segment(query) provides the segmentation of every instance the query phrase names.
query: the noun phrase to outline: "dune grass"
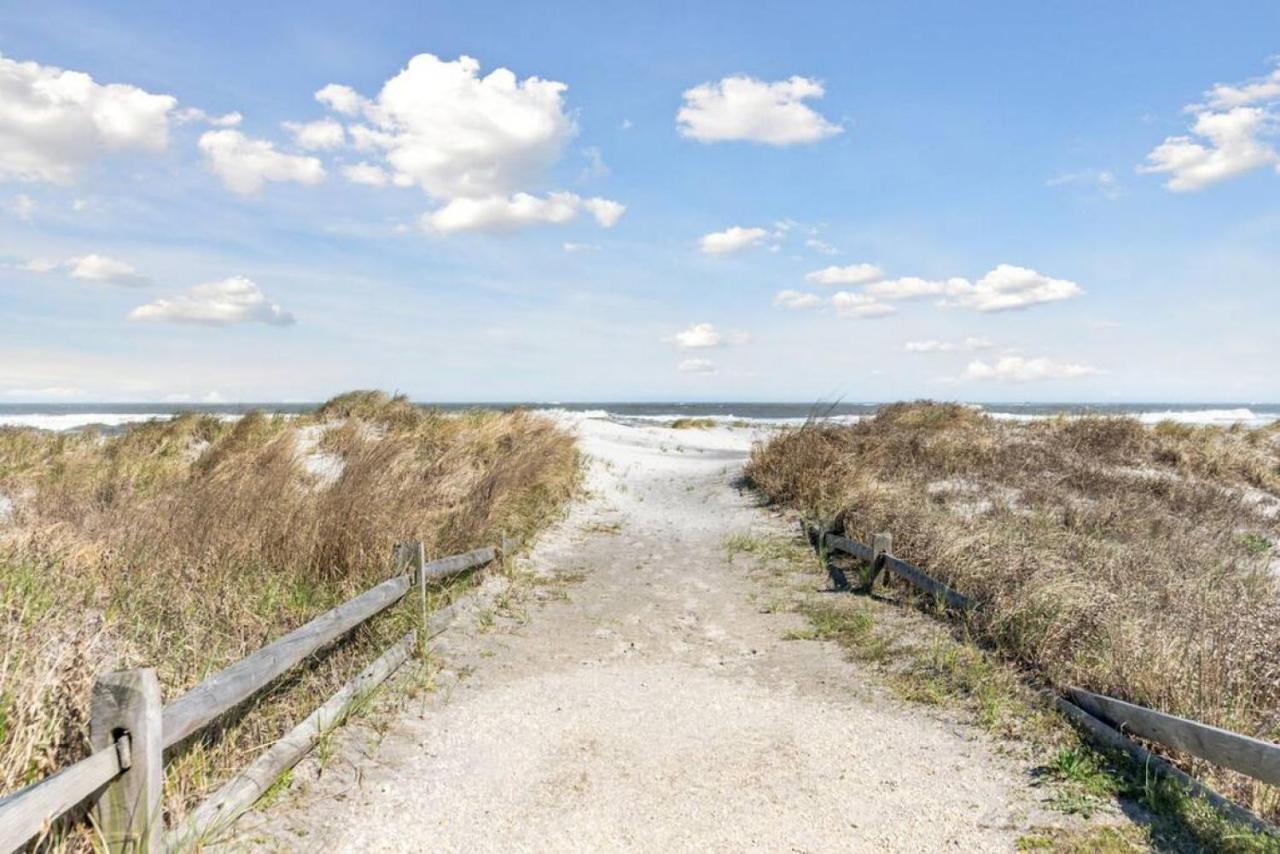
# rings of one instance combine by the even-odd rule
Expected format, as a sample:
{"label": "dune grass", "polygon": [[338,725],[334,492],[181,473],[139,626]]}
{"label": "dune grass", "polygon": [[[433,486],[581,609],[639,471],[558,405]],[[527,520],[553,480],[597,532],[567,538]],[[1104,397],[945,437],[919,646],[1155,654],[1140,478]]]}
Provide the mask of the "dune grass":
{"label": "dune grass", "polygon": [[715,427],[715,421],[710,418],[682,417],[672,421],[669,426],[672,429],[701,429],[699,430],[711,429]]}
{"label": "dune grass", "polygon": [[[87,704],[93,676],[104,669],[155,666],[166,698],[175,697],[204,677],[390,575],[393,543],[422,539],[430,556],[441,556],[496,542],[501,533],[525,539],[558,516],[580,480],[578,457],[571,437],[546,421],[522,412],[441,413],[375,392],[356,392],[330,400],[311,415],[290,417],[253,413],[233,422],[198,414],[133,426],[117,435],[0,429],[0,492],[14,504],[0,530],[0,793],[32,782],[87,754]],[[170,815],[177,815],[299,719],[415,622],[412,607],[394,608],[274,687],[239,719],[211,731],[170,765],[166,790]]]}
{"label": "dune grass", "polygon": [[[993,649],[1059,685],[1072,684],[1265,739],[1280,741],[1280,583],[1275,545],[1280,539],[1280,429],[1191,427],[1167,423],[1148,428],[1128,418],[1062,418],[1021,424],[997,421],[963,406],[922,403],[885,406],[876,417],[851,425],[810,424],[783,433],[754,449],[747,475],[768,496],[821,519],[835,520],[849,535],[865,541],[876,530],[894,534],[894,551],[982,604],[971,631]],[[1280,818],[1280,796],[1275,789],[1183,755],[1174,759],[1266,817]]]}

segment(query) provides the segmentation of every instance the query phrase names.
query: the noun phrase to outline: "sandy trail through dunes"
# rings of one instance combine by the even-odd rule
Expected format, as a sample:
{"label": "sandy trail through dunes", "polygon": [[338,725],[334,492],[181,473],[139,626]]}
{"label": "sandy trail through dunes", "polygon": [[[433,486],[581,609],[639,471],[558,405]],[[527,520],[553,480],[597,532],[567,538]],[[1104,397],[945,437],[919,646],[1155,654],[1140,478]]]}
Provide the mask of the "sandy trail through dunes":
{"label": "sandy trail through dunes", "polygon": [[246,822],[239,844],[315,851],[886,850],[1012,850],[1034,807],[1024,773],[977,732],[894,701],[832,646],[783,640],[785,632],[805,625],[795,614],[768,613],[769,579],[750,573],[743,559],[727,563],[724,542],[728,533],[781,531],[783,523],[734,486],[751,440],[749,430],[674,430],[585,419],[577,422],[584,451],[591,457],[590,494],[528,557],[534,570],[582,578],[528,608],[527,619],[498,621],[477,612],[441,637],[436,651],[458,679],[394,722],[345,772],[298,770],[304,791]]}

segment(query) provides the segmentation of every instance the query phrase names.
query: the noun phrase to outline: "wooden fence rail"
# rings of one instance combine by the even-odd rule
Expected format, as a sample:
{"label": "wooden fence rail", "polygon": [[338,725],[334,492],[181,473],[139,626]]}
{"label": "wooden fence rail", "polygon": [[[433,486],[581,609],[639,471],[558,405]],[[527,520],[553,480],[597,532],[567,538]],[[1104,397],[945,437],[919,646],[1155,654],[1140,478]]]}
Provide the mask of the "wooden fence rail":
{"label": "wooden fence rail", "polygon": [[[55,821],[85,803],[93,804],[98,831],[111,852],[161,851],[195,846],[209,833],[225,829],[329,730],[409,657],[418,634],[411,631],[241,773],[193,811],[180,826],[166,836],[163,831],[161,795],[164,750],[173,751],[218,718],[241,705],[293,667],[400,600],[415,585],[421,589],[495,560],[510,546],[504,536],[503,543],[425,563],[420,543],[397,545],[394,556],[397,574],[209,677],[162,709],[154,672],[147,669],[104,674],[95,682],[91,734],[94,753],[45,779],[0,798],[0,852],[13,852],[50,830]],[[426,633],[425,593],[423,597],[423,637]]]}
{"label": "wooden fence rail", "polygon": [[[1280,830],[1149,752],[1126,736],[1128,732],[1154,743],[1185,752],[1272,785],[1280,785],[1280,744],[1271,743],[1069,686],[1061,693],[1053,693],[1052,700],[1062,712],[1108,746],[1123,749],[1145,766],[1155,766],[1236,820],[1271,834]],[[955,611],[969,611],[978,609],[979,604],[903,560],[877,548],[877,543],[892,542],[888,534],[876,534],[870,547],[834,532],[828,527],[818,527],[802,520],[803,533],[821,552],[834,549],[871,565],[865,590],[873,586],[881,568],[895,573]],[[845,588],[844,575],[829,567],[837,587]]]}

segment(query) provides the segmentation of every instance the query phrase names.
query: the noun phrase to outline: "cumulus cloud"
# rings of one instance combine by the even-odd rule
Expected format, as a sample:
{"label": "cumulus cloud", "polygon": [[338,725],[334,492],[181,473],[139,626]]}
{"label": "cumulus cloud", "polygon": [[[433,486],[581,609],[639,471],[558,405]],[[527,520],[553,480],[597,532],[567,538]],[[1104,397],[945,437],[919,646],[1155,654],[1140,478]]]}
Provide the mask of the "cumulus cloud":
{"label": "cumulus cloud", "polygon": [[733,226],[724,231],[710,233],[701,237],[699,242],[701,251],[706,254],[717,255],[739,252],[758,245],[769,234],[765,229],[756,227],[746,228],[738,226]]}
{"label": "cumulus cloud", "polygon": [[495,196],[480,198],[463,197],[454,199],[442,207],[422,215],[420,225],[425,231],[443,234],[471,231],[501,232],[537,224],[561,224],[571,221],[582,211],[588,211],[602,227],[612,227],[626,210],[620,203],[601,198],[584,198],[570,192],[554,192],[542,198],[525,193],[517,193],[511,197]]}
{"label": "cumulus cloud", "polygon": [[749,336],[746,332],[734,331],[721,331],[711,323],[697,323],[680,332],[663,340],[681,349],[694,349],[719,347],[729,344],[746,344],[749,340]]}
{"label": "cumulus cloud", "polygon": [[67,262],[70,277],[78,279],[127,286],[146,286],[151,284],[151,279],[137,272],[135,268],[126,262],[96,254],[91,254],[86,256],[71,259]]}
{"label": "cumulus cloud", "polygon": [[969,337],[958,343],[934,339],[919,340],[905,342],[903,348],[905,352],[925,353],[967,351],[988,349],[994,346],[989,339],[977,337]]}
{"label": "cumulus cloud", "polygon": [[805,279],[813,283],[827,285],[858,285],[867,284],[883,278],[883,271],[875,265],[866,263],[844,266],[832,266],[806,274]]}
{"label": "cumulus cloud", "polygon": [[1280,154],[1269,140],[1280,132],[1280,67],[1269,75],[1238,85],[1218,84],[1206,93],[1207,103],[1187,105],[1185,111],[1195,116],[1189,135],[1168,137],[1147,155],[1146,163],[1137,167],[1140,173],[1169,175],[1165,187],[1176,192],[1194,191],[1266,166],[1271,166],[1280,172]]}
{"label": "cumulus cloud", "polygon": [[314,96],[316,100],[334,111],[344,115],[354,116],[370,105],[369,101],[359,94],[351,87],[339,84],[328,84],[316,92]]}
{"label": "cumulus cloud", "polygon": [[320,151],[340,148],[345,143],[345,133],[342,125],[335,120],[328,118],[305,123],[284,122],[282,126],[292,134],[296,145],[303,149]]}
{"label": "cumulus cloud", "polygon": [[1082,295],[1085,291],[1076,283],[1069,280],[1051,278],[1031,269],[1007,264],[1000,264],[972,285],[964,279],[949,279],[946,284],[944,306],[956,306],[987,312],[1023,309],[1036,305],[1069,299]]}
{"label": "cumulus cloud", "polygon": [[817,295],[793,290],[782,290],[774,297],[774,306],[790,309],[801,309],[817,307],[823,304],[823,299]]}
{"label": "cumulus cloud", "polygon": [[379,166],[365,162],[360,162],[355,164],[344,166],[342,170],[343,175],[349,182],[368,186],[379,187],[387,186],[391,179],[389,174]]}
{"label": "cumulus cloud", "polygon": [[887,299],[906,300],[961,292],[971,287],[967,280],[960,278],[954,278],[946,280],[928,280],[917,277],[903,277],[876,282],[866,288],[867,293]]}
{"label": "cumulus cloud", "polygon": [[185,293],[169,298],[162,298],[133,309],[129,315],[130,319],[142,321],[156,321],[221,326],[251,322],[282,326],[292,325],[296,319],[279,305],[270,301],[252,280],[240,275],[222,280],[197,285]]}
{"label": "cumulus cloud", "polygon": [[[425,230],[443,234],[470,230],[501,231],[534,224],[567,222],[581,211],[590,212],[602,226],[613,226],[626,209],[622,204],[602,198],[585,199],[564,191],[538,195],[528,189],[539,184],[578,130],[564,106],[564,83],[532,77],[521,80],[507,68],[498,68],[481,77],[479,61],[464,55],[450,62],[426,53],[413,57],[403,70],[386,82],[375,99],[366,98],[347,85],[330,84],[316,92],[316,99],[337,113],[356,120],[345,128],[355,149],[381,161],[344,169],[347,179],[373,186],[417,186],[441,206],[421,217]],[[602,156],[597,149],[586,149],[597,175],[604,169]]]}
{"label": "cumulus cloud", "polygon": [[703,142],[742,140],[778,146],[815,142],[842,132],[842,128],[826,119],[804,102],[823,97],[825,88],[818,81],[797,75],[783,81],[767,82],[746,76],[738,75],[700,85],[683,92],[684,104],[677,113],[677,126],[682,135]]}
{"label": "cumulus cloud", "polygon": [[64,261],[57,261],[41,258],[32,259],[23,265],[23,269],[39,273],[47,273],[62,269],[72,278],[129,287],[146,286],[152,284],[152,279],[139,273],[132,265],[120,260],[97,254],[90,254],[85,256],[71,258]]}
{"label": "cumulus cloud", "polygon": [[239,131],[233,130],[208,131],[200,137],[198,145],[206,157],[208,166],[219,178],[226,188],[240,195],[256,195],[267,182],[293,182],[305,185],[314,185],[323,181],[326,175],[323,165],[316,157],[287,154],[277,151],[271,142],[247,137]]}
{"label": "cumulus cloud", "polygon": [[0,55],[0,179],[70,184],[87,165],[104,153],[131,150],[157,153],[167,148],[170,112],[177,106],[175,97],[154,94],[128,84],[98,84],[90,75],[31,62],[19,62]]}
{"label": "cumulus cloud", "polygon": [[891,306],[878,300],[874,297],[866,294],[841,291],[834,294],[831,298],[831,303],[838,315],[868,318],[882,317],[895,313],[895,309]]}
{"label": "cumulus cloud", "polygon": [[966,368],[961,379],[985,381],[1028,382],[1043,380],[1079,378],[1099,373],[1098,369],[1082,364],[1058,362],[1043,357],[1028,359],[1014,354],[999,359],[992,364],[979,360],[973,360]]}
{"label": "cumulus cloud", "polygon": [[677,366],[677,371],[682,373],[701,374],[714,374],[719,371],[715,363],[707,359],[699,358],[691,358],[680,361]]}

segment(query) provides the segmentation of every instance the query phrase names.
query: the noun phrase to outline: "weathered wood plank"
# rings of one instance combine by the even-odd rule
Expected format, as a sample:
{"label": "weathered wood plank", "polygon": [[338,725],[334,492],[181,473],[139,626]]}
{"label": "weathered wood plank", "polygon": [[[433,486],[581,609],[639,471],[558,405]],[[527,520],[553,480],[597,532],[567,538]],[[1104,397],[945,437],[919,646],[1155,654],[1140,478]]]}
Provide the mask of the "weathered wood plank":
{"label": "weathered wood plank", "polygon": [[126,748],[120,755],[122,774],[112,780],[95,804],[98,827],[108,851],[129,853],[151,850],[157,846],[163,832],[163,793],[164,773],[161,725],[162,698],[158,679],[153,669],[142,668],[102,674],[96,679],[91,696],[90,743],[95,750]]}
{"label": "weathered wood plank", "polygon": [[1045,691],[1044,695],[1066,717],[1089,734],[1098,744],[1125,752],[1139,765],[1148,772],[1172,779],[1183,789],[1205,800],[1221,813],[1240,823],[1262,832],[1272,834],[1280,833],[1276,827],[1263,820],[1249,810],[1225,797],[1125,736],[1107,723],[1052,691]]}
{"label": "weathered wood plank", "polygon": [[412,630],[276,743],[260,755],[244,770],[191,812],[185,822],[168,835],[167,844],[171,851],[210,841],[225,830],[257,801],[280,777],[314,747],[321,737],[342,722],[354,704],[364,698],[407,660],[416,642],[416,632]]}
{"label": "weathered wood plank", "polygon": [[870,563],[874,556],[872,551],[868,546],[848,538],[828,532],[822,540],[828,548],[835,549],[850,555],[861,561]]}
{"label": "weathered wood plank", "polygon": [[1141,737],[1194,755],[1220,766],[1234,770],[1272,785],[1280,785],[1280,745],[1157,711],[1077,688],[1068,688],[1067,693],[1075,703],[1091,714],[1108,722],[1123,732],[1131,732]]}
{"label": "weathered wood plank", "polygon": [[0,799],[0,852],[15,851],[46,830],[48,824],[76,806],[120,774],[119,754],[114,743],[38,782],[16,791]]}
{"label": "weathered wood plank", "polygon": [[973,603],[965,596],[953,590],[943,583],[932,578],[916,567],[891,555],[884,555],[883,559],[885,567],[895,572],[910,582],[933,596],[946,602],[949,607],[958,610],[967,610],[974,607]]}
{"label": "weathered wood plank", "polygon": [[164,708],[163,717],[163,744],[166,749],[180,742],[253,695],[296,664],[402,598],[410,587],[410,576],[401,574],[378,585],[312,620],[308,623],[211,676]]}
{"label": "weathered wood plank", "polygon": [[429,581],[437,581],[486,563],[495,559],[499,551],[494,546],[486,546],[469,552],[440,559],[426,563],[421,570],[422,576]]}

